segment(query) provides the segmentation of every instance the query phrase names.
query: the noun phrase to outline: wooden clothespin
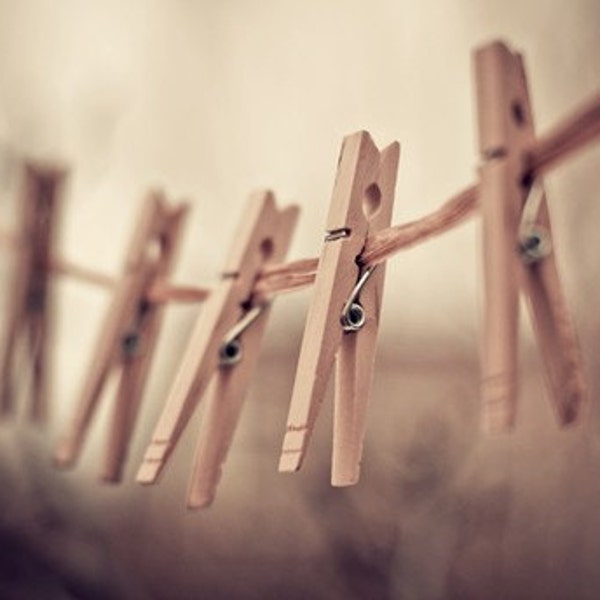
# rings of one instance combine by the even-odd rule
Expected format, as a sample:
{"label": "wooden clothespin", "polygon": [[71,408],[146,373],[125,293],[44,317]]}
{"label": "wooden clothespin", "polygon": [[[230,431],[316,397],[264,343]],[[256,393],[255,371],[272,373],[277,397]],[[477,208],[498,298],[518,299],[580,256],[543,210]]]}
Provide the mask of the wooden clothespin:
{"label": "wooden clothespin", "polygon": [[27,360],[31,365],[31,401],[29,405],[29,415],[33,421],[42,422],[47,418],[48,356],[51,322],[49,295],[51,262],[61,203],[61,189],[66,176],[66,169],[30,163],[25,163],[21,197],[19,232],[16,237],[17,253],[13,279],[10,290],[6,333],[1,354],[0,391],[0,407],[4,416],[15,411],[15,400],[18,393],[18,379],[20,374],[29,370],[20,368],[18,362],[18,346],[25,342]]}
{"label": "wooden clothespin", "polygon": [[332,484],[336,486],[352,485],[358,481],[367,410],[370,397],[384,278],[384,266],[380,264],[375,271],[361,267],[360,258],[368,235],[390,225],[399,157],[400,146],[396,141],[380,153],[367,132],[359,132],[344,138],[327,224],[327,228],[300,353],[285,438],[278,470],[286,472],[300,469],[334,361],[336,365]]}
{"label": "wooden clothespin", "polygon": [[204,415],[195,465],[189,488],[188,505],[191,509],[209,505],[213,499],[223,463],[240,414],[244,395],[256,366],[260,346],[270,309],[268,304],[256,303],[253,297],[253,288],[261,270],[266,264],[280,262],[286,254],[297,219],[298,209],[294,206],[278,210],[272,192],[264,191],[252,195],[239,227],[223,276],[203,308],[192,334],[179,371],[137,476],[138,483],[149,484],[156,481],[207,386],[212,381],[207,408]]}
{"label": "wooden clothespin", "polygon": [[120,379],[104,462],[102,477],[107,483],[120,481],[129,442],[140,405],[145,381],[150,366],[162,320],[162,305],[148,297],[153,285],[167,278],[174,266],[180,239],[181,230],[188,208],[186,204],[169,207],[160,193],[152,192],[146,199],[126,258],[123,275],[114,292],[86,378],[74,416],[55,453],[55,461],[58,466],[70,467],[79,457],[92,417],[109,374],[114,369],[120,369]]}
{"label": "wooden clothespin", "polygon": [[585,396],[585,386],[581,356],[575,332],[560,285],[553,251],[549,216],[541,180],[533,180],[528,163],[528,151],[534,140],[534,126],[522,56],[514,53],[501,42],[494,42],[475,51],[475,67],[479,124],[480,151],[484,162],[480,169],[480,184],[479,191],[483,222],[485,303],[482,348],[482,369],[483,425],[487,431],[503,431],[511,428],[515,421],[517,388],[519,289],[521,288],[528,302],[548,386],[560,424],[570,424],[576,419]]}

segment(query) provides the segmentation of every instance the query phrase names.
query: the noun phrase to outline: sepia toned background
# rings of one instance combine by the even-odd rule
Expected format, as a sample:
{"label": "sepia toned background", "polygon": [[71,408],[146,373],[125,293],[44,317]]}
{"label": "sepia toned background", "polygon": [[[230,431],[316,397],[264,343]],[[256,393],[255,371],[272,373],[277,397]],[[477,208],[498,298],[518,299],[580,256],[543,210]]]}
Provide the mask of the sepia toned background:
{"label": "sepia toned background", "polygon": [[[351,489],[330,488],[331,397],[325,401],[304,469],[296,475],[279,475],[276,470],[310,290],[283,296],[276,303],[259,364],[214,507],[202,512],[186,512],[184,502],[201,410],[189,425],[159,485],[144,489],[132,481],[175,373],[199,306],[169,306],[122,486],[112,487],[97,482],[113,388],[107,390],[80,463],[71,474],[52,470],[50,453],[74,406],[109,297],[108,293],[70,280],[56,283],[51,426],[41,433],[18,421],[0,425],[0,598],[166,598],[596,599],[600,593],[600,421],[598,417],[600,320],[600,145],[594,146],[546,178],[557,258],[583,349],[591,399],[581,428],[558,431],[548,402],[527,317],[522,322],[520,401],[516,432],[488,439],[478,431],[478,336],[481,292],[479,232],[476,220],[389,261],[373,397],[361,481]],[[298,202],[302,212],[290,258],[318,256],[342,136],[366,128],[381,147],[397,139],[402,145],[394,223],[422,216],[474,180],[478,163],[470,54],[473,48],[500,36],[525,54],[537,127],[543,130],[600,87],[600,4],[595,0],[489,0],[440,0],[168,1],[0,0],[0,216],[4,227],[14,227],[20,162],[24,157],[57,160],[71,167],[60,234],[60,253],[78,263],[117,275],[145,189],[159,186],[173,199],[186,198],[193,204],[175,280],[182,284],[208,285],[217,277],[249,191],[265,186],[274,190],[280,202]],[[11,270],[10,253],[3,249],[0,258],[0,310],[6,306]]]}

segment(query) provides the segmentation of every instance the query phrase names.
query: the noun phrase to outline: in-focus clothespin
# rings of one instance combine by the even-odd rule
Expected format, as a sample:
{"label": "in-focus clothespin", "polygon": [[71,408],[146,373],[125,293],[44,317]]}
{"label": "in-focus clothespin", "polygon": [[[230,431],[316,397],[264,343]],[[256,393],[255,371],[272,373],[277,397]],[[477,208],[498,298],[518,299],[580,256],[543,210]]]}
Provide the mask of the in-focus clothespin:
{"label": "in-focus clothespin", "polygon": [[[46,420],[48,409],[47,395],[49,366],[48,353],[51,330],[51,309],[49,298],[51,259],[55,242],[61,202],[61,189],[66,176],[66,169],[27,162],[24,167],[21,201],[19,230],[16,237],[17,253],[12,284],[9,289],[9,300],[6,331],[1,354],[0,389],[0,405],[3,415],[14,411],[16,397],[19,393],[17,380],[22,372],[31,372],[31,400],[28,411],[32,420],[39,422]],[[21,355],[31,366],[23,369],[18,363],[18,346],[25,344],[26,352]]]}
{"label": "in-focus clothespin", "polygon": [[174,267],[182,227],[188,208],[186,204],[169,207],[160,193],[151,192],[145,202],[126,259],[123,275],[114,292],[84,384],[73,418],[55,453],[55,463],[62,467],[71,466],[79,457],[90,423],[109,373],[114,369],[120,370],[120,379],[104,462],[102,476],[105,481],[114,482],[120,481],[128,447],[141,401],[144,385],[156,345],[163,312],[161,303],[153,301],[149,294],[153,285],[166,279]]}
{"label": "in-focus clothespin", "polygon": [[352,485],[358,481],[367,410],[370,397],[384,279],[384,266],[380,265],[374,270],[361,268],[360,257],[368,235],[390,226],[399,157],[400,146],[396,141],[380,153],[367,132],[359,132],[344,138],[327,224],[327,228],[300,353],[285,438],[279,465],[279,471],[295,471],[301,466],[335,359],[336,364],[332,484],[338,486]]}
{"label": "in-focus clothespin", "polygon": [[564,425],[576,420],[585,396],[585,385],[581,356],[576,335],[560,285],[553,250],[549,217],[542,182],[533,180],[528,164],[528,151],[534,140],[534,127],[522,57],[500,42],[494,42],[475,51],[475,69],[477,93],[480,150],[483,161],[480,171],[479,193],[483,222],[485,302],[482,347],[482,388],[484,428],[489,431],[503,431],[511,428],[515,421],[517,388],[519,289],[523,291],[528,302],[548,386],[558,419]]}
{"label": "in-focus clothespin", "polygon": [[207,386],[212,381],[207,409],[204,415],[195,465],[189,488],[188,507],[193,508],[207,506],[213,499],[223,463],[241,411],[243,398],[256,367],[259,350],[269,313],[269,305],[256,302],[253,296],[253,287],[262,268],[267,264],[280,262],[285,257],[298,216],[297,206],[277,209],[273,193],[262,191],[251,196],[249,204],[243,215],[221,282],[215,287],[209,299],[205,304],[190,338],[182,363],[138,473],[137,481],[146,485],[156,481]]}

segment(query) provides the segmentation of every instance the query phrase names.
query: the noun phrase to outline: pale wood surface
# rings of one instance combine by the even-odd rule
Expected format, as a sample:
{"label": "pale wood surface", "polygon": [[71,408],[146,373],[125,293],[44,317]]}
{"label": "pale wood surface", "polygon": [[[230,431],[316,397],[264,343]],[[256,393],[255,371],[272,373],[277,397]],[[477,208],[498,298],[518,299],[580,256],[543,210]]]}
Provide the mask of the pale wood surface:
{"label": "pale wood surface", "polygon": [[15,402],[24,369],[18,362],[20,353],[25,363],[31,364],[31,397],[28,411],[32,421],[46,421],[48,411],[47,398],[49,370],[49,340],[52,316],[49,295],[50,279],[49,274],[50,260],[55,242],[61,202],[61,190],[66,174],[65,169],[46,165],[25,163],[20,198],[20,222],[18,234],[13,238],[17,250],[15,259],[13,277],[10,287],[6,330],[1,353],[0,384],[0,409],[4,415],[15,411]]}
{"label": "pale wood surface", "polygon": [[[222,469],[238,423],[246,394],[256,369],[262,341],[268,321],[271,307],[266,305],[259,319],[248,328],[240,338],[243,350],[243,354],[241,362],[231,367],[222,367],[216,370],[205,402],[206,408],[202,420],[194,467],[189,483],[188,507],[193,508],[205,507],[211,504],[215,497],[216,489],[222,473]],[[298,210],[295,206],[278,213],[271,218],[273,251],[270,256],[270,261],[277,262],[285,258],[297,222]]]}
{"label": "pale wood surface", "polygon": [[[273,193],[263,190],[252,195],[240,222],[225,268],[222,281],[216,286],[205,304],[193,330],[182,362],[137,475],[139,483],[154,483],[165,465],[174,447],[212,378],[219,369],[219,350],[225,334],[236,324],[252,302],[252,294],[256,278],[265,264],[284,253],[288,240],[279,240],[277,231],[280,226],[289,233],[296,218],[296,209],[289,209],[289,215],[282,220],[282,213],[277,209]],[[215,449],[216,454],[209,457],[211,450],[201,445],[199,452],[199,466],[190,488],[189,503],[197,507],[209,501],[204,492],[203,471],[208,460],[212,464],[211,469],[215,469],[224,456],[224,450]],[[240,401],[237,384],[250,374],[256,357],[243,356],[241,363],[233,367],[243,372],[232,381],[224,402]],[[266,320],[264,316],[247,331],[251,343],[256,335],[257,345],[260,337],[254,328],[261,332]],[[224,392],[232,375],[227,372],[216,385],[219,392]],[[223,416],[230,424],[230,432],[234,426],[238,411],[233,408],[228,417]],[[244,354],[258,353],[258,346],[252,348],[244,343]],[[228,445],[227,434],[224,429],[224,438],[216,443],[222,448]],[[222,417],[209,409],[209,423]],[[276,242],[282,244],[281,248],[276,247]],[[209,475],[209,479],[215,480],[215,476]]]}
{"label": "pale wood surface", "polygon": [[[346,485],[357,481],[366,409],[369,399],[383,275],[377,274],[365,287],[366,307],[368,311],[368,325],[359,332],[344,336],[340,320],[342,309],[360,274],[356,261],[361,254],[372,224],[374,230],[389,225],[399,153],[398,143],[393,144],[380,154],[367,132],[359,132],[344,138],[327,224],[327,232],[343,229],[350,231],[348,236],[324,243],[301,347],[287,425],[279,466],[279,471],[294,471],[301,467],[337,353],[340,352],[335,405],[333,484]],[[378,186],[381,197],[378,211],[368,217],[363,210],[367,190],[374,184]],[[350,337],[365,338],[356,341]],[[372,292],[367,291],[373,285]]]}
{"label": "pale wood surface", "polygon": [[[72,466],[79,456],[108,375],[115,369],[119,369],[121,378],[115,401],[115,408],[109,434],[102,476],[107,482],[120,480],[128,446],[141,399],[147,373],[155,347],[162,316],[160,305],[147,300],[148,292],[157,279],[166,277],[175,264],[181,229],[187,210],[187,204],[169,208],[161,194],[149,193],[145,202],[126,256],[123,276],[115,289],[114,296],[106,314],[97,345],[84,381],[83,389],[71,421],[55,452],[54,458],[57,465],[63,467]],[[137,348],[128,351],[125,346],[128,335]]]}
{"label": "pale wood surface", "polygon": [[[518,232],[521,213],[531,182],[523,181],[530,168],[528,150],[534,146],[534,127],[522,58],[499,41],[477,50],[475,60],[481,154],[485,161],[481,167],[479,195],[482,213],[484,252],[484,284],[485,292],[482,349],[482,380],[483,426],[487,431],[503,431],[511,428],[515,423],[518,376],[518,336],[519,292],[521,285],[527,298],[550,392],[559,421],[563,424],[571,422],[576,418],[585,393],[582,362],[576,336],[560,286],[554,254],[533,265],[524,265],[518,254]],[[545,199],[536,222],[550,232],[550,224]]]}

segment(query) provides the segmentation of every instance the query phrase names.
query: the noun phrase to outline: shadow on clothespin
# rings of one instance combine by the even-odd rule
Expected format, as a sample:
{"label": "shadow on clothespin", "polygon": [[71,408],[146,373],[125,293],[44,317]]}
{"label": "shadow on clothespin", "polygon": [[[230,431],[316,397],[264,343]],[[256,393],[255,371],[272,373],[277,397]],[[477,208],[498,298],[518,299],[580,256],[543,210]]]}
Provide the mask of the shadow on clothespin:
{"label": "shadow on clothespin", "polygon": [[380,153],[367,132],[359,132],[344,138],[327,224],[327,229],[301,347],[285,438],[279,465],[279,471],[290,472],[301,467],[334,362],[336,363],[332,484],[336,486],[352,485],[358,481],[368,405],[370,398],[384,278],[384,264],[375,269],[363,269],[360,260],[367,236],[389,226],[391,220],[400,149],[396,141]]}
{"label": "shadow on clothespin", "polygon": [[120,377],[101,478],[108,482],[120,482],[130,439],[132,435],[145,384],[161,325],[163,312],[161,303],[153,300],[150,294],[153,285],[166,279],[174,267],[182,228],[189,207],[185,204],[169,207],[161,194],[154,192],[146,198],[125,262],[124,272],[114,291],[114,295],[105,318],[98,341],[73,418],[54,455],[56,466],[71,467],[79,457],[90,423],[109,373],[114,369],[120,370]]}
{"label": "shadow on clothespin", "polygon": [[[0,406],[3,416],[15,412],[21,374],[31,372],[31,399],[27,410],[32,421],[41,422],[46,420],[48,411],[49,343],[51,331],[50,274],[52,253],[55,242],[61,202],[61,190],[67,173],[65,169],[47,165],[25,163],[21,195],[19,230],[16,237],[16,257],[12,284],[9,288],[9,300],[6,332],[1,353],[0,390]],[[25,368],[19,364],[19,358],[28,364]],[[19,352],[20,345],[26,352]]]}
{"label": "shadow on clothespin", "polygon": [[195,464],[189,487],[188,508],[207,507],[213,500],[221,471],[241,411],[244,396],[256,367],[260,346],[270,311],[270,304],[254,300],[253,289],[257,278],[264,265],[281,262],[286,255],[297,220],[298,209],[295,205],[278,210],[272,192],[262,191],[252,195],[243,216],[221,280],[204,306],[192,333],[180,368],[138,473],[137,481],[146,485],[156,481],[201,397],[210,383],[206,409],[203,418]]}
{"label": "shadow on clothespin", "polygon": [[483,225],[485,302],[482,347],[482,389],[484,429],[495,432],[511,429],[515,422],[517,388],[519,291],[522,290],[527,300],[542,359],[547,384],[559,423],[566,425],[577,420],[586,391],[581,356],[576,335],[560,285],[553,249],[549,216],[542,181],[534,178],[528,164],[528,151],[534,140],[534,126],[522,57],[500,42],[494,42],[477,50],[474,55],[479,124],[479,142],[483,163],[480,169],[479,194]]}

